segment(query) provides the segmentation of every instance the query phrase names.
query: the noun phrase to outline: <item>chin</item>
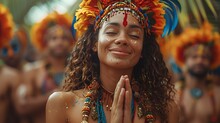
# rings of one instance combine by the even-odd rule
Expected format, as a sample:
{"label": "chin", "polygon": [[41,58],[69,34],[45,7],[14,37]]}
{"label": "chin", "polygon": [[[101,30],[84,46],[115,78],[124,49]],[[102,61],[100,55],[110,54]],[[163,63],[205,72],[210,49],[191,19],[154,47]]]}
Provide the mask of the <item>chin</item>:
{"label": "chin", "polygon": [[135,65],[132,61],[131,63],[130,60],[115,60],[113,61],[114,60],[107,62],[107,65],[113,67],[113,68],[122,69],[128,69],[133,68],[136,64]]}

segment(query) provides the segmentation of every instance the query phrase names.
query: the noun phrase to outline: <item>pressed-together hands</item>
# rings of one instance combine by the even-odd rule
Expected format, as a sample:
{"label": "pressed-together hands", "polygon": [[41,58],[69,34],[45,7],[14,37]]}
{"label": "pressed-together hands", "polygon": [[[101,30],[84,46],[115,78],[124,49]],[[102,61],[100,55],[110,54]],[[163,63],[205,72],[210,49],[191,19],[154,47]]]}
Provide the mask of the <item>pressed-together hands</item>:
{"label": "pressed-together hands", "polygon": [[117,84],[114,95],[114,97],[111,112],[111,123],[131,123],[132,121],[131,107],[132,97],[132,90],[130,85],[130,81],[127,75],[123,75],[125,76],[122,76]]}

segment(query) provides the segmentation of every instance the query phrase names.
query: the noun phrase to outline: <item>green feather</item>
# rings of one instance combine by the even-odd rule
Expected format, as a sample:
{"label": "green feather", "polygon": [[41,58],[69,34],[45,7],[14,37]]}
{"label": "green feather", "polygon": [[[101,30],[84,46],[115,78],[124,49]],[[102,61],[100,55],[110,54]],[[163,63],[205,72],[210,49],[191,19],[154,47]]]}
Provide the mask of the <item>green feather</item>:
{"label": "green feather", "polygon": [[194,0],[188,0],[190,8],[191,8],[192,12],[195,17],[196,21],[201,25],[202,21],[201,23],[201,18],[200,17],[198,8]]}
{"label": "green feather", "polygon": [[179,13],[179,24],[180,24],[182,28],[187,27],[185,26],[190,24],[189,19],[189,15],[187,9],[188,11],[188,7],[186,1],[187,0],[179,0],[180,4],[181,4],[182,8],[181,12],[177,12]]}
{"label": "green feather", "polygon": [[214,14],[215,18],[217,18],[217,14],[213,6],[213,5],[210,0],[205,0],[205,1],[212,12]]}
{"label": "green feather", "polygon": [[196,0],[198,7],[202,16],[205,20],[208,20],[205,10],[204,6],[201,0]]}

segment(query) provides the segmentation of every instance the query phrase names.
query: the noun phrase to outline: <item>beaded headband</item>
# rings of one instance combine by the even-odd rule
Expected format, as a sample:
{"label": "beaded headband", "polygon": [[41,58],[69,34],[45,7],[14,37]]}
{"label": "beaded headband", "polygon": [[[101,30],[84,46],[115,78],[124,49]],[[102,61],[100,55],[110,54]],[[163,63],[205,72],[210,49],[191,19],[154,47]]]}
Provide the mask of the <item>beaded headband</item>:
{"label": "beaded headband", "polygon": [[212,47],[210,48],[213,58],[212,56],[211,64],[211,68],[214,69],[220,66],[220,34],[212,32],[212,26],[207,22],[206,21],[203,25],[203,27],[199,29],[193,28],[189,28],[184,31],[180,36],[176,37],[174,37],[172,47],[172,55],[174,58],[178,66],[183,67],[185,62],[184,54],[185,50],[194,45],[198,45],[197,50],[198,48],[198,52],[201,52],[202,48],[201,46],[200,48],[200,44]]}
{"label": "beaded headband", "polygon": [[105,21],[107,21],[110,17],[114,15],[118,12],[130,12],[132,16],[136,18],[142,26],[142,27],[146,26],[144,25],[145,17],[138,9],[137,11],[137,7],[132,3],[127,4],[126,2],[117,2],[113,4],[108,6],[104,12],[101,12],[100,16],[97,16],[95,23],[95,29],[99,28],[101,24]]}
{"label": "beaded headband", "polygon": [[0,5],[0,47],[1,47],[10,41],[13,35],[13,31],[14,25],[13,18],[11,14],[7,8],[1,4]]}
{"label": "beaded headband", "polygon": [[38,50],[44,50],[45,48],[45,38],[44,38],[46,33],[48,29],[49,28],[55,25],[59,25],[63,27],[67,27],[65,28],[70,29],[71,27],[71,16],[67,14],[59,14],[56,12],[54,12],[50,14],[41,21],[42,22],[37,23],[32,27],[31,32],[32,43],[35,45]]}
{"label": "beaded headband", "polygon": [[157,36],[164,36],[168,34],[173,30],[174,30],[178,22],[177,11],[181,9],[181,7],[178,1],[179,0],[83,0],[80,5],[80,8],[76,11],[74,19],[72,25],[72,29],[73,35],[77,38],[81,37],[86,31],[87,30],[89,25],[93,25],[94,23],[95,29],[99,28],[101,24],[109,18],[116,12],[130,12],[132,16],[133,16],[139,21],[143,28],[146,28],[148,32],[153,33]]}

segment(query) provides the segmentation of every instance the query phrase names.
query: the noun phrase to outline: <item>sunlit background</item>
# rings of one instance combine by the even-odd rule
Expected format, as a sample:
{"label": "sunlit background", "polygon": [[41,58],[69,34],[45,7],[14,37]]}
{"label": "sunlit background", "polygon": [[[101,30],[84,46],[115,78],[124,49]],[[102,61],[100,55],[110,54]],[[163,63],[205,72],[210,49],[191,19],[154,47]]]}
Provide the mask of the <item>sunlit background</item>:
{"label": "sunlit background", "polygon": [[[15,29],[20,27],[24,27],[27,33],[28,37],[27,48],[22,58],[26,60],[23,61],[31,62],[31,63],[39,60],[39,57],[37,57],[39,54],[35,47],[35,46],[32,45],[31,41],[30,32],[33,25],[37,23],[42,21],[47,15],[55,11],[61,14],[67,13],[73,18],[75,12],[78,7],[79,9],[79,5],[82,0],[0,0],[0,3],[7,7],[11,13],[13,17],[13,20],[15,24],[15,26],[14,31]],[[213,31],[218,32],[220,33],[220,0],[179,0],[179,1],[181,5],[182,6],[181,11],[179,14],[179,22],[177,27],[175,31],[173,32],[177,35],[180,34],[185,29],[188,27],[198,27],[196,28],[202,27],[202,22],[207,21],[213,25]],[[1,98],[0,96],[0,100],[1,102]],[[218,74],[217,76],[219,76],[219,73]],[[169,62],[168,59],[167,62]]]}
{"label": "sunlit background", "polygon": [[12,14],[15,22],[18,25],[23,25],[30,26],[37,22],[41,21],[47,14],[53,12],[51,11],[56,11],[62,14],[67,12],[73,15],[74,10],[79,7],[78,6],[77,3],[78,3],[82,0],[0,0],[1,3],[8,7]]}

